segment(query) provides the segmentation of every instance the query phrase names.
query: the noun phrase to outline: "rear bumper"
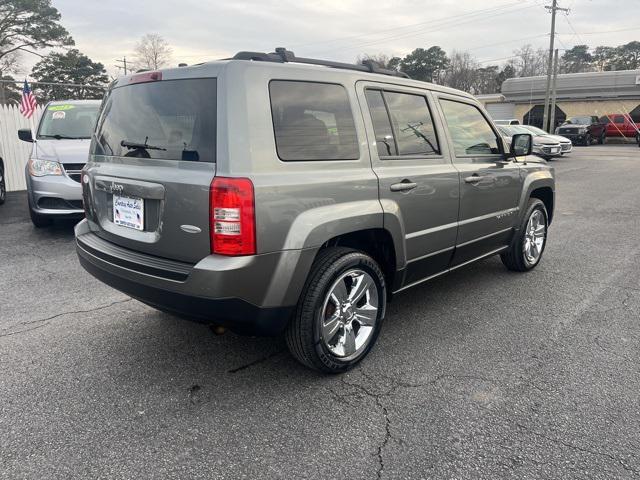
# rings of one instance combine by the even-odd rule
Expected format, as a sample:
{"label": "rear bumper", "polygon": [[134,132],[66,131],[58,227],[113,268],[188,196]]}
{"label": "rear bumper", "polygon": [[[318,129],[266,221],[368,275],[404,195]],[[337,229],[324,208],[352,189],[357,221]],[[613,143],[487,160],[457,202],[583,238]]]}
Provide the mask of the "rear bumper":
{"label": "rear bumper", "polygon": [[224,257],[212,255],[193,265],[154,257],[129,250],[105,241],[90,231],[85,219],[76,226],[76,247],[80,263],[91,274],[106,284],[156,308],[192,318],[197,321],[225,326],[244,333],[259,335],[277,335],[284,330],[293,312],[308,270],[313,260],[312,252],[304,250],[279,252],[248,257]]}

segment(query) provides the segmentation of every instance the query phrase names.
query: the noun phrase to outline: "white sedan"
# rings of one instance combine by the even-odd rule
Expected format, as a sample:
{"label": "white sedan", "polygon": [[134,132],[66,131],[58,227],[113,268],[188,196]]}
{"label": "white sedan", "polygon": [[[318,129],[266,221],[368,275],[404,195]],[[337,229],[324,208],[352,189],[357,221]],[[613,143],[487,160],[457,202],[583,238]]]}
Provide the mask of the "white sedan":
{"label": "white sedan", "polygon": [[535,135],[540,136],[544,136],[559,142],[561,146],[561,154],[571,153],[573,144],[570,139],[562,136],[548,133],[542,129],[534,126],[528,125],[520,125],[521,127],[526,129]]}

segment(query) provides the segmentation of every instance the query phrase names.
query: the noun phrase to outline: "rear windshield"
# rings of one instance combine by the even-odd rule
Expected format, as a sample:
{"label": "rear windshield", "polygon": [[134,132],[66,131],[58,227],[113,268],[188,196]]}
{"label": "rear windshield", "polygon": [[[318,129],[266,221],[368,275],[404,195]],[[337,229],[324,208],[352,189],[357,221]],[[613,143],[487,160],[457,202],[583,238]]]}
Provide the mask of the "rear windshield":
{"label": "rear windshield", "polygon": [[69,138],[74,139],[86,139],[90,138],[94,128],[100,105],[97,103],[93,104],[61,104],[49,105],[43,114],[38,133],[37,138],[42,139],[65,139]]}
{"label": "rear windshield", "polygon": [[216,79],[191,79],[169,80],[135,84],[115,88],[109,92],[104,100],[91,152],[98,155],[109,155],[129,157],[208,162],[215,162],[216,130]]}

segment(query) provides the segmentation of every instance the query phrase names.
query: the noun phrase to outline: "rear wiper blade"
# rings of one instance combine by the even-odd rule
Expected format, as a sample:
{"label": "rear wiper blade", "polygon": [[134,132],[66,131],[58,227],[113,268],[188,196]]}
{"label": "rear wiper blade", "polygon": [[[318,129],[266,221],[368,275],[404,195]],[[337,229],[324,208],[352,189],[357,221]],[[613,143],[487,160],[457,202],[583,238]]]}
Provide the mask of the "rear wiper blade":
{"label": "rear wiper blade", "polygon": [[132,142],[125,140],[121,140],[120,145],[123,147],[130,149],[137,149],[154,150],[158,150],[165,151],[168,149],[161,147],[147,144],[148,136],[143,143]]}

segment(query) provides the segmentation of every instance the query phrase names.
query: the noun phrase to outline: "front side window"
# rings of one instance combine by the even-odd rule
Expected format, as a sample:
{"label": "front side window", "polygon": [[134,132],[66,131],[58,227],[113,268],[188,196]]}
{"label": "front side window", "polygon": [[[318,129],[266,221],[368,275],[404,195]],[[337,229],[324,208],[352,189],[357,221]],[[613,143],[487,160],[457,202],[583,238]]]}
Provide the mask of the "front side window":
{"label": "front side window", "polygon": [[442,99],[441,104],[448,127],[454,146],[456,156],[475,155],[491,155],[500,153],[497,137],[487,121],[476,106],[460,102]]}
{"label": "front side window", "polygon": [[99,103],[87,104],[81,104],[57,104],[49,105],[43,114],[39,129],[37,136],[38,139],[89,139],[94,129],[100,105]]}
{"label": "front side window", "polygon": [[359,158],[359,148],[353,115],[346,90],[342,85],[310,82],[290,81],[271,81],[269,87],[276,146],[279,158],[284,161],[343,160],[354,160]]}

